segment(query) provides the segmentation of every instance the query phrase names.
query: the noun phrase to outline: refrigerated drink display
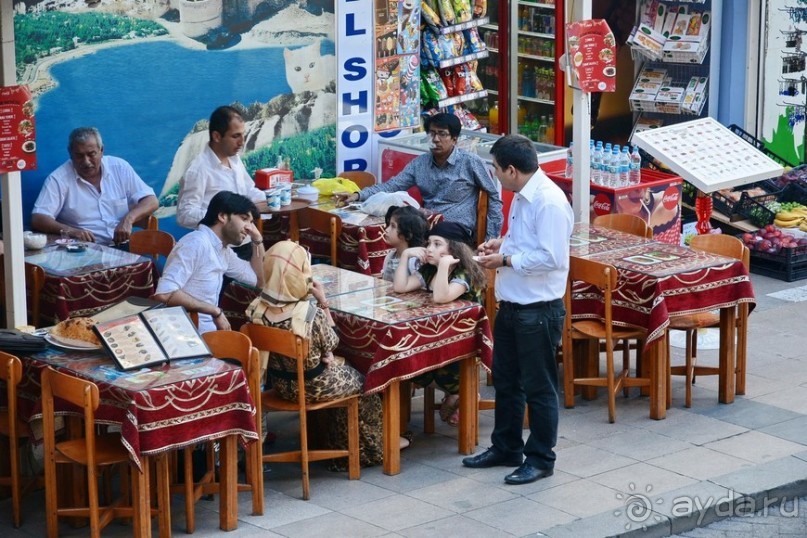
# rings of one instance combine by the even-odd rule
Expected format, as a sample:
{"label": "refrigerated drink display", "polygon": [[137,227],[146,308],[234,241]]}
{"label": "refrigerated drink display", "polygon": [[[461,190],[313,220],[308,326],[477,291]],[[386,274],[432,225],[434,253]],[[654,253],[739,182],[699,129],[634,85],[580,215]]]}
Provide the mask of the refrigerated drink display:
{"label": "refrigerated drink display", "polygon": [[[478,30],[488,52],[488,57],[478,59],[477,73],[481,82],[487,93],[487,97],[474,100],[465,104],[470,111],[475,114],[480,123],[489,133],[499,134],[506,131],[506,125],[500,125],[499,93],[501,85],[506,85],[506,64],[501,61],[503,57],[500,47],[500,28],[498,18],[499,0],[487,0],[487,15],[489,22],[480,26]],[[483,114],[486,109],[488,114]]]}
{"label": "refrigerated drink display", "polygon": [[[563,145],[563,96],[565,89],[561,72],[557,68],[557,62],[564,49],[562,41],[564,5],[562,1],[540,0],[517,0],[511,13],[510,26],[510,48],[512,52],[510,62],[510,132],[524,135],[535,141]],[[525,111],[523,121],[516,112],[520,106]],[[559,119],[560,125],[555,125],[555,118]]]}

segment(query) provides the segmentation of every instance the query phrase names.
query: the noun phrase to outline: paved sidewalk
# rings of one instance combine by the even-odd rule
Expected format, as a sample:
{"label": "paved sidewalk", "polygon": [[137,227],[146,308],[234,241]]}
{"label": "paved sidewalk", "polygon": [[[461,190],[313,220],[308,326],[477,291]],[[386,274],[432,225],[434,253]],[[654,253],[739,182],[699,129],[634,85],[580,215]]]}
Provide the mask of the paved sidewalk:
{"label": "paved sidewalk", "polygon": [[[733,405],[717,404],[717,377],[699,377],[694,388],[692,409],[683,408],[683,380],[673,379],[673,404],[664,421],[649,420],[649,402],[634,391],[628,399],[618,398],[616,424],[608,424],[605,399],[589,402],[579,401],[574,409],[562,409],[555,475],[527,486],[508,486],[502,481],[509,468],[465,469],[456,448],[456,430],[438,421],[435,435],[422,435],[422,398],[415,398],[411,429],[416,433],[413,445],[402,453],[402,474],[390,478],[378,468],[363,469],[360,481],[348,481],[345,474],[329,473],[322,464],[311,465],[311,501],[300,501],[301,490],[298,467],[274,464],[266,476],[265,516],[250,516],[249,494],[240,494],[239,528],[227,536],[511,536],[592,537],[617,535],[656,536],[766,536],[780,533],[804,536],[807,501],[800,498],[799,518],[774,517],[734,518],[706,527],[719,519],[755,511],[775,501],[807,494],[807,355],[806,304],[769,297],[769,293],[801,287],[807,282],[790,284],[753,275],[758,304],[750,319],[747,395],[738,397]],[[24,499],[25,522],[19,530],[10,530],[10,502],[0,501],[0,521],[6,536],[44,536],[44,498],[40,491]],[[197,503],[197,536],[218,535],[217,501]],[[492,410],[480,413],[480,450],[487,446],[493,423]],[[173,532],[184,535],[184,511],[181,497],[173,498]],[[130,536],[129,527],[114,523],[104,531],[104,536]],[[280,440],[295,436],[286,422],[272,422]],[[699,363],[715,363],[717,351],[700,350]],[[88,531],[61,526],[62,536],[85,536]],[[672,348],[674,364],[683,360],[683,349]],[[748,531],[746,523],[765,527]]]}

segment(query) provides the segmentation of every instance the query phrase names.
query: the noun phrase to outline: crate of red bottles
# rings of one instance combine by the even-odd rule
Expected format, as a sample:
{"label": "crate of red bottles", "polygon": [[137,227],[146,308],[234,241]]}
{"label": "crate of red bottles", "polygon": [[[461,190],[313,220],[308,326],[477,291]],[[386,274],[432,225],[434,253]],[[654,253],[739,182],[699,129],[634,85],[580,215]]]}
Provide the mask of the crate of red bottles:
{"label": "crate of red bottles", "polygon": [[740,234],[738,237],[749,247],[751,256],[751,272],[790,282],[807,278],[807,237],[796,237],[797,232],[791,233],[785,230],[780,230],[772,225],[767,225],[756,232]]}
{"label": "crate of red bottles", "polygon": [[[681,231],[681,212],[682,178],[675,175],[642,168],[640,184],[616,188],[590,184],[590,221],[599,215],[615,213],[629,213],[639,216],[653,228],[654,239],[671,244],[679,244]],[[571,202],[572,198],[572,179],[565,176],[565,160],[557,160],[542,164],[541,169],[564,191]]]}

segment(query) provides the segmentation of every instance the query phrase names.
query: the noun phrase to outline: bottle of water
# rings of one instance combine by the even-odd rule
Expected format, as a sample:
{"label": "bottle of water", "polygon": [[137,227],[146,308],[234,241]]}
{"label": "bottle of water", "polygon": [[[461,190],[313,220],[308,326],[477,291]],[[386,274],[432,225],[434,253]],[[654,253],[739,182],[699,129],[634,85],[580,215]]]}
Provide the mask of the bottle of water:
{"label": "bottle of water", "polygon": [[592,165],[591,180],[592,184],[601,185],[602,183],[603,150],[603,146],[601,141],[598,140],[592,153]]}
{"label": "bottle of water", "polygon": [[620,159],[619,163],[620,167],[620,186],[628,186],[630,183],[630,170],[631,160],[628,147],[624,146],[620,155]]}
{"label": "bottle of water", "polygon": [[630,185],[638,185],[641,181],[641,157],[638,150],[638,147],[634,146],[632,152],[630,156],[630,166],[629,181]]}
{"label": "bottle of water", "polygon": [[612,152],[610,158],[608,162],[609,187],[615,188],[619,186],[619,152],[616,146],[612,148]]}
{"label": "bottle of water", "polygon": [[570,142],[569,146],[566,153],[566,158],[565,177],[572,178],[573,174],[573,142]]}

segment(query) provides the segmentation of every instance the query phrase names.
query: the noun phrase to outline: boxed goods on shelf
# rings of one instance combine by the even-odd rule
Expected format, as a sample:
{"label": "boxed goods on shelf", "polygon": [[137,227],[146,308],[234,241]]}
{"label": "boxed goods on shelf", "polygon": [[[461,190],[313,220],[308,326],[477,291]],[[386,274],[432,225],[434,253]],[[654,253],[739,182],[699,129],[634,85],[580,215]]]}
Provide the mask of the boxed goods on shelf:
{"label": "boxed goods on shelf", "polygon": [[751,258],[751,272],[775,278],[789,282],[807,278],[807,239],[798,240],[794,243],[788,241],[789,246],[782,247],[774,243],[774,237],[765,240],[764,236],[775,234],[775,230],[760,229],[763,235],[745,234],[738,236],[750,248]]}
{"label": "boxed goods on shelf", "polygon": [[[615,188],[592,184],[590,188],[590,220],[599,215],[614,213],[631,213],[639,216],[650,224],[654,232],[654,239],[671,244],[680,244],[681,214],[680,208],[682,180],[679,176],[642,168],[641,173],[641,182],[636,185]],[[572,196],[572,179],[565,177],[565,159],[551,161],[541,164],[541,168],[567,195],[571,202]]]}

